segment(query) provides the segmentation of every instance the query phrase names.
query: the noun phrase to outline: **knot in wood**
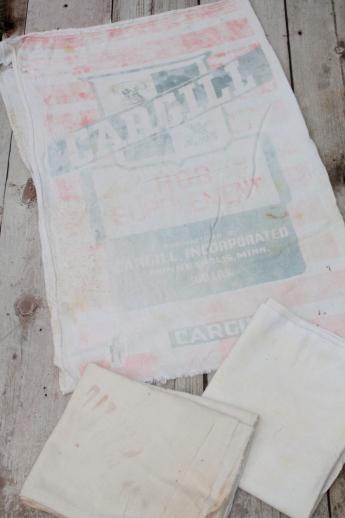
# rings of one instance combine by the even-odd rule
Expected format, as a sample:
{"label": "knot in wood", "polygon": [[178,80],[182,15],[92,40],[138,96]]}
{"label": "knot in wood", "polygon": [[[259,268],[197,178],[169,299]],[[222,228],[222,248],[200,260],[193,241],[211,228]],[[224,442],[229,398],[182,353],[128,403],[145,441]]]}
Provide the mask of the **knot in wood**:
{"label": "knot in wood", "polygon": [[33,315],[38,308],[40,304],[40,300],[36,297],[28,294],[25,294],[19,297],[15,303],[15,309],[17,316],[22,318],[29,317],[33,316]]}
{"label": "knot in wood", "polygon": [[29,206],[33,204],[36,200],[36,189],[33,181],[30,177],[27,181],[22,194],[22,203]]}
{"label": "knot in wood", "polygon": [[335,51],[338,55],[342,56],[345,55],[345,42],[340,42],[335,49]]}

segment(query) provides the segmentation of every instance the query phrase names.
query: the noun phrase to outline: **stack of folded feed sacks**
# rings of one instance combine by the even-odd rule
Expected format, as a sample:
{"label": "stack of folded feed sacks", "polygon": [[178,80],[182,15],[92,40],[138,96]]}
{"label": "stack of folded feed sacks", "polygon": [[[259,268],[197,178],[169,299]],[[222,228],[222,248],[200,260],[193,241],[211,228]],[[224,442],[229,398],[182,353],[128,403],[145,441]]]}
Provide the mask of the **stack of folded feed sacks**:
{"label": "stack of folded feed sacks", "polygon": [[69,518],[127,517],[132,518],[187,518],[200,517],[225,518],[229,513],[257,419],[256,415],[226,404],[188,395],[183,396],[132,381],[94,365],[90,365],[81,380],[62,418],[49,439],[22,490],[22,499],[31,506]]}
{"label": "stack of folded feed sacks", "polygon": [[320,500],[338,475],[344,462],[345,434],[345,341],[337,336],[297,317],[275,301],[271,300],[259,308],[248,327],[205,391],[204,397],[243,406],[259,414],[260,418],[248,461],[239,486],[292,518],[308,518],[312,514]]}
{"label": "stack of folded feed sacks", "polygon": [[[259,308],[247,329],[206,390],[203,398],[173,392],[133,382],[95,366],[88,367],[63,417],[45,447],[22,490],[22,499],[31,505],[69,517],[98,518],[109,514],[139,518],[170,517],[227,517],[240,475],[239,486],[292,518],[308,518],[341,469],[345,445],[345,342],[338,337],[298,318],[278,303],[271,300]],[[260,417],[246,463],[246,456],[258,413]]]}

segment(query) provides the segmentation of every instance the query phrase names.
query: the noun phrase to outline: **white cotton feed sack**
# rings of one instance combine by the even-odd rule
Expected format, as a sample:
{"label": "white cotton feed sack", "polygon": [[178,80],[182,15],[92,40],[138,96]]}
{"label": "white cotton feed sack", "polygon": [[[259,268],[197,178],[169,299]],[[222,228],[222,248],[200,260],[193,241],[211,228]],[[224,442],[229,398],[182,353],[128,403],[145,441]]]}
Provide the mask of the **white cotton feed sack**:
{"label": "white cotton feed sack", "polygon": [[284,513],[293,518],[308,518],[341,469],[345,445],[345,341],[337,336],[297,317],[279,304],[271,300],[259,308],[248,327],[205,391],[205,397],[241,406],[259,414],[260,419],[246,467],[240,481],[240,487]]}
{"label": "white cotton feed sack", "polygon": [[46,444],[23,487],[21,497],[27,504],[68,518],[225,518],[229,512],[257,419],[256,415],[226,404],[172,392],[135,382],[94,365],[89,365],[58,424]]}
{"label": "white cotton feed sack", "polygon": [[215,3],[97,27],[36,33],[8,39],[0,44],[0,87],[21,154],[33,177],[36,188],[46,291],[51,317],[55,351],[54,360],[60,371],[60,383],[63,393],[73,390],[86,365],[92,362],[138,380],[151,381],[208,372],[219,367],[261,303],[271,297],[293,309],[297,314],[345,337],[345,230],[325,168],[312,142],[292,90],[248,0],[225,0]]}

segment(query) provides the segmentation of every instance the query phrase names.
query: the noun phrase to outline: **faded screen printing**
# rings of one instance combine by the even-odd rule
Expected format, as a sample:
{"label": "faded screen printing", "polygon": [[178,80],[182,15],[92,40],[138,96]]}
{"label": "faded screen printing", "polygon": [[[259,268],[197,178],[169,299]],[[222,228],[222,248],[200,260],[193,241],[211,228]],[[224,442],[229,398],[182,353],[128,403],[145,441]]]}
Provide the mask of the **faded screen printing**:
{"label": "faded screen printing", "polygon": [[292,307],[301,315],[343,335],[345,304],[339,286],[344,278],[344,229],[326,173],[308,133],[291,90],[251,8],[247,1],[228,0],[213,4],[102,27],[28,35],[3,43],[4,63],[12,61],[18,77],[14,80],[12,68],[4,68],[1,77],[2,91],[9,111],[18,112],[20,103],[25,106],[25,116],[17,114],[14,129],[27,165],[31,166],[38,189],[44,268],[55,343],[55,361],[61,369],[61,390],[71,390],[87,363],[94,362],[140,380],[161,379],[210,371],[218,367],[248,323],[257,306],[271,296]]}

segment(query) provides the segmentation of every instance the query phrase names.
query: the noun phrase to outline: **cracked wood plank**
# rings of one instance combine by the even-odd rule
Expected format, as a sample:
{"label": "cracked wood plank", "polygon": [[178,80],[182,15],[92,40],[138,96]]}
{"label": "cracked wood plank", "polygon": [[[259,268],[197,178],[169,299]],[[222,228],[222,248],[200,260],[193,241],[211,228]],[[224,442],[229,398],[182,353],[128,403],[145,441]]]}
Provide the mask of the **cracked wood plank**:
{"label": "cracked wood plank", "polygon": [[[335,50],[339,60],[342,73],[343,89],[344,99],[345,97],[345,2],[342,0],[334,0],[333,4],[334,12],[335,33],[337,44],[337,46]],[[329,491],[329,499],[330,513],[332,518],[345,518],[345,469],[343,469],[341,473]],[[340,178],[339,182],[336,186],[335,190],[338,204],[344,217],[345,215],[345,159],[343,163],[340,161],[338,174]],[[342,117],[345,118],[345,110]]]}
{"label": "cracked wood plank", "polygon": [[[34,185],[29,180],[30,174],[22,163],[16,146],[13,141],[10,155],[8,180],[5,196],[5,208],[2,231],[0,238],[0,270],[2,274],[0,280],[0,388],[0,516],[11,518],[44,517],[45,513],[25,508],[19,503],[18,494],[34,462],[62,413],[68,401],[68,397],[62,395],[59,389],[57,371],[53,364],[53,346],[48,309],[45,302],[45,292],[42,268]],[[41,0],[29,0],[26,31],[100,24],[110,20],[112,3],[108,0],[97,0],[97,6],[93,0],[64,0],[67,6]]]}
{"label": "cracked wood plank", "polygon": [[[0,118],[1,122],[0,127],[0,232],[4,207],[4,201],[8,172],[9,156],[11,147],[12,133],[6,114],[6,111],[2,99],[0,99]],[[28,0],[16,0],[8,3],[6,11],[5,25],[12,28],[10,32],[18,35],[24,32],[26,18],[27,4]]]}
{"label": "cracked wood plank", "polygon": [[[345,4],[344,0],[333,0],[334,14],[335,32],[337,43],[335,50],[341,66],[343,86],[343,95],[345,100]],[[343,216],[345,218],[345,160],[344,155],[340,158],[338,164],[336,162],[336,174],[339,178],[339,180],[335,186],[335,191],[337,202]],[[345,117],[345,108],[343,114],[343,120]],[[344,512],[344,518],[345,516],[345,510]],[[344,148],[343,151],[345,153]]]}
{"label": "cracked wood plank", "polygon": [[[341,58],[336,50],[338,43],[335,12],[333,0],[313,0],[308,2],[297,0],[287,0],[287,11],[289,31],[294,89],[309,129],[310,133],[318,148],[331,180],[334,186],[342,182],[345,164],[345,121],[344,112],[345,106],[344,87],[341,63]],[[338,1],[337,10],[340,17],[340,11],[344,14],[344,9],[340,7],[342,2]]]}
{"label": "cracked wood plank", "polygon": [[0,242],[0,271],[7,274],[1,276],[0,287],[2,295],[0,302],[1,323],[0,328],[0,390],[1,394],[0,407],[1,422],[0,437],[0,465],[2,494],[0,498],[0,516],[40,516],[36,512],[24,511],[18,500],[18,493],[34,461],[55,425],[65,406],[67,399],[62,397],[59,392],[56,373],[53,364],[53,349],[49,321],[49,313],[44,301],[44,286],[41,262],[36,203],[26,204],[22,200],[29,173],[21,161],[15,144],[13,144],[9,167],[9,176],[6,193],[6,208]]}
{"label": "cracked wood plank", "polygon": [[0,124],[0,232],[1,230],[2,220],[4,209],[4,203],[6,184],[7,180],[8,166],[8,162],[11,145],[12,135],[11,129],[6,115],[6,111],[2,100],[0,100],[0,120],[5,122]]}

